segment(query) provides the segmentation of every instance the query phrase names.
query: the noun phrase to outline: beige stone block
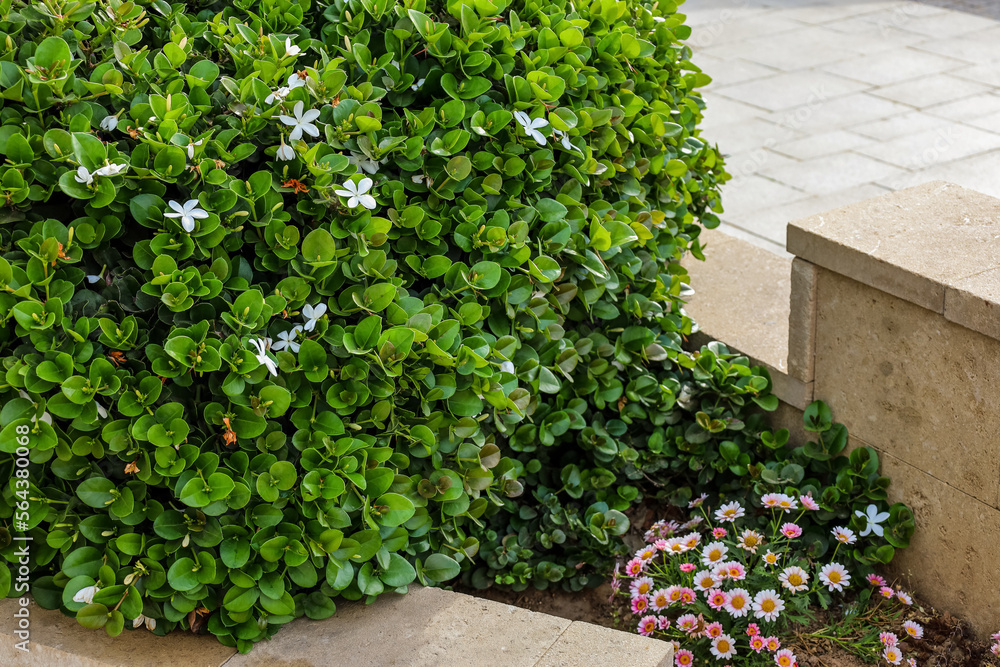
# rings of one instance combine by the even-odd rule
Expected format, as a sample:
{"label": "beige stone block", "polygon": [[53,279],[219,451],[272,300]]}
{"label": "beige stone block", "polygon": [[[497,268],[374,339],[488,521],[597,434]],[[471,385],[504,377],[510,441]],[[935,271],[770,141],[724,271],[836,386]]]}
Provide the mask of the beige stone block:
{"label": "beige stone block", "polygon": [[611,629],[576,620],[569,627],[549,649],[535,667],[607,667],[612,664],[624,667],[671,667],[674,653],[672,644],[664,641]]}
{"label": "beige stone block", "polygon": [[946,319],[993,338],[1000,339],[1000,269],[993,269],[960,281],[957,286],[946,291],[944,315]]}
{"label": "beige stone block", "polygon": [[916,528],[910,547],[897,552],[891,567],[922,599],[940,610],[946,610],[969,621],[982,639],[1000,628],[1000,601],[996,594],[1000,587],[1000,569],[996,568],[997,555],[1000,551],[1000,511],[976,499],[912,465],[893,456],[884,453],[880,455],[883,473],[893,479],[888,494],[891,502],[905,502],[914,512]]}
{"label": "beige stone block", "polygon": [[373,604],[351,603],[339,604],[336,616],[322,621],[299,619],[287,625],[270,641],[257,644],[250,654],[233,656],[225,667],[273,667],[278,664],[299,667],[324,667],[335,664],[422,667],[445,665],[529,667],[536,664],[569,626],[572,621],[462,594],[433,588],[415,588],[404,596],[382,595]]}
{"label": "beige stone block", "polygon": [[30,614],[30,653],[26,654],[14,648],[15,612],[20,606],[16,598],[0,599],[0,665],[15,667],[139,667],[219,667],[237,652],[233,649],[223,646],[214,636],[175,632],[161,638],[146,631],[126,631],[113,639],[103,631],[84,628],[76,620],[57,611],[42,609],[32,602],[29,606]]}
{"label": "beige stone block", "polygon": [[788,354],[788,374],[792,377],[807,383],[812,382],[814,377],[815,331],[816,309],[816,266],[797,257],[792,263],[791,272]]}
{"label": "beige stone block", "polygon": [[1000,460],[997,456],[997,434],[1000,430],[1000,369],[994,361],[1000,356],[1000,342],[950,322],[909,302],[827,270],[818,271],[815,373],[815,397],[828,402],[836,419],[844,423],[851,434],[990,505],[996,505],[1000,491]]}
{"label": "beige stone block", "polygon": [[703,262],[690,258],[685,261],[695,293],[685,308],[706,335],[782,372],[787,372],[787,335],[790,283],[790,260],[716,230],[706,230],[701,237],[706,246],[705,254],[707,261]]}
{"label": "beige stone block", "polygon": [[788,229],[788,250],[801,258],[939,313],[943,312],[945,287],[956,285],[963,279],[990,269],[1000,268],[1000,200],[947,183],[938,181],[893,193],[790,223]]}

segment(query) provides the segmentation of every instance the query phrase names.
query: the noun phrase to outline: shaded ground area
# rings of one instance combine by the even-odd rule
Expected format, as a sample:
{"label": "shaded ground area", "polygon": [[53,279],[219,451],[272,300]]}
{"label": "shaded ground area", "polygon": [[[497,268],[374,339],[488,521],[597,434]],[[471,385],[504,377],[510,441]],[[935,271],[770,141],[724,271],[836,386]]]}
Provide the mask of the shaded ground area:
{"label": "shaded ground area", "polygon": [[997,20],[1000,20],[1000,4],[993,0],[916,0],[922,3],[948,9],[962,11]]}

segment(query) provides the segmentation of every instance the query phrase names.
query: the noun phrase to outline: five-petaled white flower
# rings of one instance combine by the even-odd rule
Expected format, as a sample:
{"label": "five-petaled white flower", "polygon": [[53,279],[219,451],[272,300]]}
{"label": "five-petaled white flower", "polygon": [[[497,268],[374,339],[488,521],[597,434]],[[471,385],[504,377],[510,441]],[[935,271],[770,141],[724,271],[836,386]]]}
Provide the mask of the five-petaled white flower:
{"label": "five-petaled white flower", "polygon": [[275,342],[270,348],[276,352],[286,348],[293,353],[297,353],[301,345],[296,340],[297,336],[303,329],[302,325],[297,325],[289,331],[278,333],[279,341]]}
{"label": "five-petaled white flower", "polygon": [[267,351],[271,344],[271,339],[266,339],[250,339],[250,343],[257,349],[256,358],[260,364],[264,365],[272,375],[278,375],[276,362],[267,355]]}
{"label": "five-petaled white flower", "polygon": [[515,111],[514,115],[519,124],[522,126],[526,134],[533,138],[539,145],[546,146],[546,137],[538,129],[548,126],[548,122],[543,118],[539,118],[531,119],[529,115],[522,111]]}
{"label": "five-petaled white flower", "polygon": [[301,49],[297,46],[292,44],[290,38],[286,38],[285,42],[285,46],[286,56],[291,56],[293,57],[298,55],[301,53]]}
{"label": "five-petaled white flower", "polygon": [[174,212],[172,213],[164,213],[165,217],[174,218],[180,218],[182,227],[188,233],[195,231],[195,219],[204,219],[208,217],[208,212],[198,207],[199,202],[195,199],[187,200],[182,206],[178,201],[171,200],[167,203]]}
{"label": "five-petaled white flower", "polygon": [[94,173],[94,175],[105,176],[114,176],[120,174],[128,169],[128,165],[122,164],[114,164],[112,163],[99,168]]}
{"label": "five-petaled white flower", "polygon": [[313,331],[319,318],[323,316],[327,310],[326,304],[321,303],[314,307],[314,306],[307,304],[302,308],[302,314],[305,319],[304,327],[305,331]]}
{"label": "five-petaled white flower", "polygon": [[370,158],[363,154],[352,151],[348,161],[358,168],[360,172],[365,172],[369,174],[374,174],[378,172],[379,166],[387,162],[387,158],[380,161]]}
{"label": "five-petaled white flower", "polygon": [[411,90],[415,92],[420,88],[421,88],[425,81],[425,78],[420,78],[411,86]]}
{"label": "five-petaled white flower", "polygon": [[187,149],[188,158],[193,159],[194,157],[195,147],[203,144],[203,140],[198,140],[193,142],[189,142]]}
{"label": "five-petaled white flower", "polygon": [[370,210],[376,208],[377,204],[373,196],[367,194],[374,184],[372,178],[364,177],[357,183],[351,180],[349,180],[343,184],[342,189],[334,191],[337,195],[349,198],[347,205],[350,208],[355,208],[360,205]]}
{"label": "five-petaled white flower", "polygon": [[298,73],[294,73],[288,78],[287,83],[287,87],[291,90],[301,87],[305,86],[305,77],[300,77]]}
{"label": "five-petaled white flower", "polygon": [[89,604],[93,603],[93,598],[98,590],[97,586],[87,586],[81,589],[74,595],[73,600],[75,602]]}
{"label": "five-petaled white flower", "polygon": [[85,185],[89,185],[93,183],[93,175],[85,166],[79,166],[74,178],[77,182]]}
{"label": "five-petaled white flower", "polygon": [[295,153],[293,149],[282,141],[276,152],[276,157],[280,160],[285,161],[289,161],[295,158]]}
{"label": "five-petaled white flower", "polygon": [[567,150],[580,152],[570,141],[570,136],[568,132],[562,131],[557,129],[553,131],[555,137],[559,138],[561,146]]}
{"label": "five-petaled white flower", "polygon": [[271,93],[265,100],[265,104],[272,104],[276,101],[282,101],[291,91],[290,87],[284,86],[285,87],[280,87]]}
{"label": "five-petaled white flower", "polygon": [[319,136],[319,130],[312,122],[319,117],[321,111],[313,109],[304,112],[304,103],[298,100],[293,107],[294,118],[283,114],[279,116],[279,120],[284,124],[293,128],[288,136],[291,141],[296,141],[302,137],[303,132],[313,137]]}
{"label": "five-petaled white flower", "polygon": [[873,532],[879,537],[883,536],[884,530],[880,524],[890,517],[889,512],[878,512],[877,505],[869,504],[864,513],[859,510],[855,510],[855,515],[865,520],[866,524],[865,528],[858,534],[863,537]]}
{"label": "five-petaled white flower", "polygon": [[117,116],[111,115],[107,115],[100,123],[100,128],[105,131],[112,131],[116,128],[118,124],[118,120]]}

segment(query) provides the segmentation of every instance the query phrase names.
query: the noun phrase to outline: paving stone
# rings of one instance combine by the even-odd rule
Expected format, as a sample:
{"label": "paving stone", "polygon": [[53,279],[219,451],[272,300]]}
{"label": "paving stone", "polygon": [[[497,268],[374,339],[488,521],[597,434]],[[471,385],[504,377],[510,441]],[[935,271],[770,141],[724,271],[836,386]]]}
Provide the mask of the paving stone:
{"label": "paving stone", "polygon": [[963,35],[959,38],[943,39],[932,39],[913,46],[919,49],[962,60],[975,65],[1000,62],[1000,27],[993,23],[995,27],[973,33]]}
{"label": "paving stone", "polygon": [[855,150],[861,153],[906,169],[916,171],[928,169],[937,165],[1000,148],[1000,135],[957,123],[942,121],[940,127],[915,134],[908,134],[888,142],[870,143]]}
{"label": "paving stone", "polygon": [[535,667],[607,667],[611,665],[621,665],[625,667],[673,667],[673,645],[661,640],[615,630],[584,622],[577,621],[572,623],[537,663]]}
{"label": "paving stone", "polygon": [[922,109],[932,106],[986,92],[992,89],[988,86],[945,74],[937,74],[907,81],[889,86],[882,87],[872,91],[874,95]]}
{"label": "paving stone", "polygon": [[776,111],[800,106],[812,102],[819,94],[827,98],[836,97],[860,91],[868,87],[865,83],[835,75],[813,70],[807,70],[783,73],[754,80],[750,82],[722,87],[715,89],[715,94],[723,96],[771,111]]}
{"label": "paving stone", "polygon": [[387,667],[437,667],[444,664],[483,667],[490,665],[531,666],[536,664],[569,626],[571,621],[503,604],[439,589],[418,587],[403,596],[382,595],[371,606],[360,603],[338,605],[337,615],[323,621],[299,619],[287,625],[270,641],[257,644],[250,654],[234,656],[225,667],[274,667],[278,665],[301,667],[324,667],[335,663]]}
{"label": "paving stone", "polygon": [[888,141],[905,135],[918,133],[940,127],[941,123],[941,118],[922,111],[909,111],[884,120],[853,125],[848,128],[851,132],[866,136],[879,141]]}
{"label": "paving stone", "polygon": [[921,185],[933,181],[946,181],[994,197],[1000,197],[1000,180],[997,176],[1000,172],[1000,152],[994,151],[984,154],[934,166],[918,172],[892,176],[882,179],[876,179],[876,184],[895,190]]}
{"label": "paving stone", "polygon": [[720,43],[703,50],[708,54],[721,59],[740,58],[778,69],[788,71],[814,67],[844,59],[846,54],[861,54],[874,53],[893,48],[893,44],[877,40],[871,40],[862,36],[843,33],[817,26],[808,26],[802,29],[787,32],[777,36],[766,36],[734,43]]}
{"label": "paving stone", "polygon": [[742,12],[732,8],[723,8],[707,21],[703,18],[699,25],[692,26],[692,36],[686,41],[697,53],[721,44],[735,44],[747,40],[784,33],[803,28],[800,23],[785,18],[772,12]]}
{"label": "paving stone", "polygon": [[896,4],[889,2],[877,2],[868,4],[842,3],[827,5],[815,3],[810,6],[797,7],[788,9],[783,15],[808,24],[826,24],[830,22],[881,11]]}
{"label": "paving stone", "polygon": [[904,173],[901,169],[856,153],[845,152],[771,169],[763,169],[760,174],[813,195],[823,195],[883,179],[887,179],[897,174]]}
{"label": "paving stone", "polygon": [[702,131],[702,138],[714,144],[718,144],[721,150],[729,154],[739,154],[763,148],[768,148],[804,137],[803,133],[774,123],[756,118],[750,118],[736,122],[723,125],[713,125]]}
{"label": "paving stone", "polygon": [[219,667],[236,653],[235,649],[225,647],[213,636],[176,632],[162,638],[145,631],[127,631],[112,639],[102,630],[91,630],[83,627],[73,618],[65,616],[58,611],[42,609],[33,602],[29,605],[31,650],[28,654],[14,648],[14,613],[20,605],[15,598],[0,599],[0,664],[4,667],[131,667]]}
{"label": "paving stone", "polygon": [[820,133],[865,123],[871,123],[912,111],[911,107],[863,92],[830,99],[825,97],[820,89],[814,102],[797,108],[768,114],[764,113],[757,114],[762,118],[778,124],[809,133]]}
{"label": "paving stone", "polygon": [[776,205],[786,203],[807,197],[809,194],[793,187],[756,175],[732,180],[722,186],[723,199],[726,212],[724,219],[731,220],[745,214],[767,209]]}
{"label": "paving stone", "polygon": [[[764,249],[778,256],[786,258],[790,260],[793,256],[785,250],[785,245],[783,241],[779,243],[769,238],[764,236],[758,231],[752,231],[728,222],[722,219],[720,226],[716,229],[726,234],[745,241],[751,244]],[[757,225],[754,222],[749,224],[756,229]]]}
{"label": "paving stone", "polygon": [[997,88],[1000,88],[1000,68],[993,64],[980,64],[950,71],[950,73],[955,76],[977,82]]}
{"label": "paving stone", "polygon": [[711,76],[713,80],[711,84],[701,90],[714,90],[721,87],[750,81],[773,75],[779,70],[743,60],[725,61],[703,54],[699,54],[696,59],[698,67]]}
{"label": "paving stone", "polygon": [[968,124],[992,132],[1000,133],[1000,111],[986,116],[965,121]]}
{"label": "paving stone", "polygon": [[935,106],[925,109],[926,113],[949,120],[969,124],[976,119],[994,114],[1000,113],[1000,95],[996,90],[990,92]]}
{"label": "paving stone", "polygon": [[823,66],[824,71],[847,77],[876,86],[885,86],[911,79],[964,67],[964,61],[954,59],[914,49],[904,47],[868,56],[863,56],[833,63]]}
{"label": "paving stone", "polygon": [[705,94],[706,107],[703,113],[703,122],[701,126],[703,132],[707,132],[714,127],[734,123],[743,122],[768,113],[764,110],[711,93]]}
{"label": "paving stone", "polygon": [[948,11],[930,16],[914,17],[904,25],[907,31],[923,34],[938,40],[960,37],[996,26],[996,21],[962,12]]}
{"label": "paving stone", "polygon": [[740,181],[748,177],[763,171],[796,164],[797,160],[767,149],[761,149],[751,150],[736,154],[725,153],[725,144],[719,144],[726,156],[726,169],[733,177],[733,182]]}
{"label": "paving stone", "polygon": [[811,135],[804,138],[777,144],[772,150],[800,160],[806,160],[860,147],[872,143],[872,139],[850,131],[840,130]]}

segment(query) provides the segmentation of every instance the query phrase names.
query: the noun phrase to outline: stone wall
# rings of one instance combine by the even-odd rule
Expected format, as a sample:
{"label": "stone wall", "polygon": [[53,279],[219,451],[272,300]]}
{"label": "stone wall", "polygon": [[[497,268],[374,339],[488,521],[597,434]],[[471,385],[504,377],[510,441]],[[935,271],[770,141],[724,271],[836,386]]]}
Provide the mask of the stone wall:
{"label": "stone wall", "polygon": [[[784,402],[776,425],[790,427],[810,400],[819,399],[829,403],[835,419],[847,425],[853,446],[868,445],[879,451],[883,473],[891,477],[890,502],[905,502],[913,509],[918,527],[910,548],[898,553],[892,567],[929,603],[966,619],[983,635],[1000,630],[1000,569],[995,567],[1000,551],[1000,200],[937,181],[788,224],[788,250],[795,258],[776,258],[761,265],[753,247],[715,232],[710,237],[707,264],[689,267],[697,294],[688,309],[707,335],[726,343],[768,367],[775,380],[774,391]],[[789,323],[758,330],[744,321],[784,309]],[[750,292],[741,290],[752,273]]]}

